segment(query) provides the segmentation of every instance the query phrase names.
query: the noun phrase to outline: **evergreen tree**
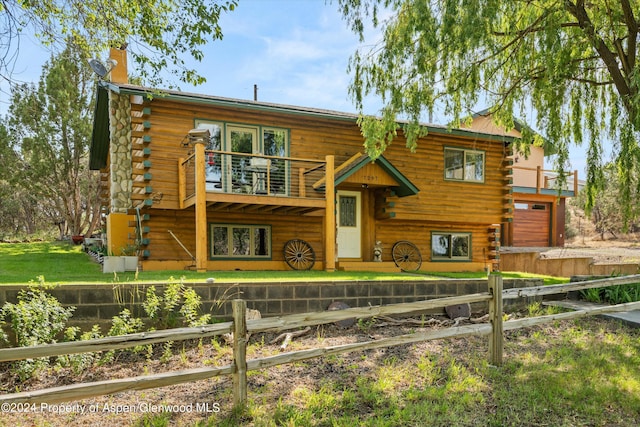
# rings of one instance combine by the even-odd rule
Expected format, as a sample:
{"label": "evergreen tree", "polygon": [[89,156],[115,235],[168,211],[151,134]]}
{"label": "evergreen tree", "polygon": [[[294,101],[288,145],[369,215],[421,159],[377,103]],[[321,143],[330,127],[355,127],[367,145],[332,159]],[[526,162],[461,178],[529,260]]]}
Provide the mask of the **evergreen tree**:
{"label": "evergreen tree", "polygon": [[9,111],[2,127],[6,134],[0,142],[1,161],[5,167],[3,183],[7,183],[13,191],[1,193],[3,206],[12,207],[23,223],[19,229],[29,234],[34,233],[36,227],[42,227],[43,218],[50,226],[54,224],[60,226],[60,233],[73,235],[93,232],[99,222],[98,175],[88,169],[88,155],[92,125],[94,79],[80,50],[70,43],[67,49],[44,65],[42,75],[38,84],[22,84],[12,89]]}

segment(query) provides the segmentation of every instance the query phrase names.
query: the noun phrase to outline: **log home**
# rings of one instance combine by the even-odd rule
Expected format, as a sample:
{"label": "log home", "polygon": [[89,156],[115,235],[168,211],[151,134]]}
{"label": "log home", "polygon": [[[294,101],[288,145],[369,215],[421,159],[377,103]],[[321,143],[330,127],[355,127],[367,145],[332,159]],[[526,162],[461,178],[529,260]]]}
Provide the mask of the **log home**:
{"label": "log home", "polygon": [[347,269],[378,270],[403,268],[436,271],[479,271],[497,267],[500,224],[508,220],[512,199],[508,166],[511,137],[468,130],[450,130],[444,127],[428,126],[428,135],[420,140],[415,154],[406,149],[401,130],[395,142],[373,163],[363,152],[363,139],[354,114],[173,91],[160,91],[126,83],[126,51],[113,51],[119,64],[98,87],[90,161],[90,168],[101,171],[108,247],[114,253],[134,243],[142,270],[176,269],[217,270]]}
{"label": "log home", "polygon": [[[566,171],[567,185],[559,191],[557,187],[558,173],[544,169],[544,158],[556,152],[552,143],[546,141],[542,146],[531,146],[528,154],[516,152],[510,156],[512,173],[513,207],[513,221],[503,222],[501,237],[503,246],[526,247],[563,247],[565,242],[566,199],[578,195],[578,171]],[[525,124],[517,120],[513,129],[507,132],[494,124],[489,112],[485,110],[474,116],[469,128],[477,131],[520,138]]]}

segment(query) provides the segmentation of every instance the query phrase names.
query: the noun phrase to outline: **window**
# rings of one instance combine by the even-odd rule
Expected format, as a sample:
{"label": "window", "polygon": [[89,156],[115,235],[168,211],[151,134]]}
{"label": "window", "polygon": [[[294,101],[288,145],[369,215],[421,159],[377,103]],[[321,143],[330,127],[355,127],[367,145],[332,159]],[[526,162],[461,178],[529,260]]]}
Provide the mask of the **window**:
{"label": "window", "polygon": [[445,179],[450,180],[456,180],[474,182],[484,182],[484,160],[485,154],[481,151],[476,151],[453,148],[445,148],[444,152],[445,174]]}
{"label": "window", "polygon": [[[271,159],[268,168],[264,166],[260,168],[254,166],[252,162],[258,162],[261,158],[248,156],[232,156],[209,153],[207,157],[207,191],[218,191],[242,193],[267,194],[266,184],[268,180],[270,194],[287,195],[289,186],[289,161],[282,159]],[[211,138],[206,150],[218,150],[239,153],[281,157],[287,157],[289,150],[289,130],[280,128],[242,125],[204,120],[195,120],[195,127],[209,130]]]}
{"label": "window", "polygon": [[432,260],[471,260],[471,233],[443,233],[433,232],[431,238]]}
{"label": "window", "polygon": [[[220,154],[209,153],[207,156],[205,169],[206,171],[206,187],[207,191],[222,191],[222,166]],[[210,136],[210,140],[206,147],[206,150],[222,150],[222,130],[223,124],[215,122],[196,122],[196,127],[200,129],[205,129],[209,130]]]}
{"label": "window", "polygon": [[211,224],[211,258],[271,258],[271,230],[270,226],[262,225],[217,224]]}
{"label": "window", "polygon": [[353,196],[345,196],[343,195],[339,197],[339,226],[344,227],[357,227],[357,198]]}

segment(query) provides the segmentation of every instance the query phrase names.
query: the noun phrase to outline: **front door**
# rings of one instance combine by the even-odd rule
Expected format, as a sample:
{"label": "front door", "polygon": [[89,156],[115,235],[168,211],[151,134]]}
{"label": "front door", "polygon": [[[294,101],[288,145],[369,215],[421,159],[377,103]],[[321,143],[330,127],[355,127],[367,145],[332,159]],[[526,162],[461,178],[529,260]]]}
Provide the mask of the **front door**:
{"label": "front door", "polygon": [[354,191],[343,191],[341,190],[337,192],[337,204],[338,208],[337,223],[337,234],[338,258],[361,258],[361,193]]}

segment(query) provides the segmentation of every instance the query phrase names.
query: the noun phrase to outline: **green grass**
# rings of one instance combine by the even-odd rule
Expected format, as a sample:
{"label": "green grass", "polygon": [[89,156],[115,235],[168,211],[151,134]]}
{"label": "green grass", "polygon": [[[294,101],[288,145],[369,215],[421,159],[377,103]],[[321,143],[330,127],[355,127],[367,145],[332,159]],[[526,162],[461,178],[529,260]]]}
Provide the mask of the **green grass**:
{"label": "green grass", "polygon": [[[35,243],[0,244],[0,284],[21,284],[38,281],[38,276],[43,276],[47,283],[56,284],[83,283],[166,281],[171,277],[182,278],[187,282],[203,281],[211,277],[215,278],[217,283],[257,282],[262,281],[312,281],[335,280],[353,281],[364,280],[404,280],[408,278],[415,280],[417,276],[400,273],[299,271],[220,271],[201,273],[185,270],[163,271],[145,271],[137,273],[133,272],[102,274],[101,266],[88,255],[81,251],[81,247],[62,242],[38,242]],[[432,278],[424,277],[425,281]]]}
{"label": "green grass", "polygon": [[[453,340],[439,343],[426,352],[407,346],[386,356],[388,349],[375,356],[365,352],[316,360],[312,366],[321,370],[329,366],[341,372],[315,381],[302,381],[275,398],[261,399],[261,395],[271,396],[269,383],[258,393],[249,392],[249,405],[244,413],[223,413],[197,425],[204,426],[464,426],[637,426],[640,422],[640,331],[628,328],[611,321],[589,318],[511,332],[507,334],[504,365],[497,368],[486,363],[486,339],[475,337],[463,343]],[[357,362],[374,359],[376,363],[360,366]]]}
{"label": "green grass", "polygon": [[[569,278],[549,276],[529,273],[511,272],[501,272],[501,275],[505,278],[542,278],[544,285],[551,285],[565,283],[569,282]],[[432,273],[428,272],[423,272],[424,275],[433,277],[460,278],[482,278],[486,277],[486,273],[482,272],[465,272],[461,273],[453,272],[449,273],[445,272]]]}

